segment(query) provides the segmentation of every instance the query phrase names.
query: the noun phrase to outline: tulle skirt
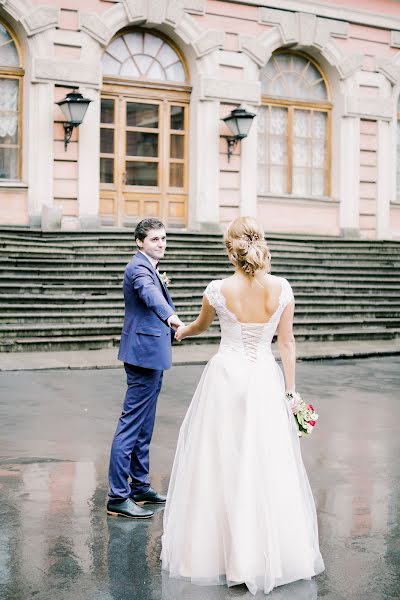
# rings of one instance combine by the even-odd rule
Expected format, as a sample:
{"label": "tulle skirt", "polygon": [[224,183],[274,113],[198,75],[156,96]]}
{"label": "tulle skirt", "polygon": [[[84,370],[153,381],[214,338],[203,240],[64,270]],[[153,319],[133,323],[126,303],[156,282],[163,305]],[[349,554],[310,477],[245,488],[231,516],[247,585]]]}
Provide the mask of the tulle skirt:
{"label": "tulle skirt", "polygon": [[269,593],[274,587],[302,579],[308,579],[324,570],[324,564],[319,550],[317,522],[314,501],[302,460],[296,425],[285,398],[282,373],[271,352],[262,352],[255,362],[248,361],[242,353],[228,349],[217,353],[206,366],[180,430],[164,515],[164,532],[162,538],[162,567],[169,572],[171,577],[185,579],[200,585],[225,584],[229,586],[244,583],[253,595],[259,590]]}

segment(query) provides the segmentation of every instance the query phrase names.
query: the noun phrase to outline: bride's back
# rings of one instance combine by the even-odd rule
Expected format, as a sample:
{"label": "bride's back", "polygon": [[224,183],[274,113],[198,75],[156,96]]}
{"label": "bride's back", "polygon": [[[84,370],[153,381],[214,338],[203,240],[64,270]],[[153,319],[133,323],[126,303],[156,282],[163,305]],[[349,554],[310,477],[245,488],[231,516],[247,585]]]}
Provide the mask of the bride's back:
{"label": "bride's back", "polygon": [[282,288],[282,282],[281,278],[271,275],[263,273],[256,274],[255,277],[249,278],[236,273],[236,274],[224,280],[221,287],[221,292],[224,297],[226,306],[229,311],[234,314],[238,321],[242,323],[266,323],[276,311],[279,305],[279,301]]}

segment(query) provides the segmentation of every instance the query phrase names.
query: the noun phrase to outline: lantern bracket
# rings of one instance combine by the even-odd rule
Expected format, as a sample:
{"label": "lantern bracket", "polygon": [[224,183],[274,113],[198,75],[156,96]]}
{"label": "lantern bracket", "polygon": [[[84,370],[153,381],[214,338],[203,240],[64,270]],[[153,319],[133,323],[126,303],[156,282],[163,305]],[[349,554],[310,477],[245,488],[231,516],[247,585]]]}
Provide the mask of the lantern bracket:
{"label": "lantern bracket", "polygon": [[63,121],[64,131],[64,150],[67,151],[67,147],[69,142],[70,142],[72,136],[74,125],[68,122]]}
{"label": "lantern bracket", "polygon": [[233,154],[238,142],[241,138],[234,136],[230,136],[224,135],[222,136],[227,142],[227,156],[228,162],[230,162],[230,158]]}

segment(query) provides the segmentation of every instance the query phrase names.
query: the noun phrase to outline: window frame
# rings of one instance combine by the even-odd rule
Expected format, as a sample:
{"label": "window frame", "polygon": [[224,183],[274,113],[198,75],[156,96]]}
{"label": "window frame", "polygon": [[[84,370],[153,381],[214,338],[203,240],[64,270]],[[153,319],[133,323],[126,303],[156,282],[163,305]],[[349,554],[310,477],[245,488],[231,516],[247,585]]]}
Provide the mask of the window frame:
{"label": "window frame", "polygon": [[[1,184],[7,183],[20,182],[22,179],[22,142],[23,138],[22,133],[22,127],[23,123],[22,119],[23,111],[23,78],[25,74],[25,70],[22,66],[23,62],[23,55],[22,48],[15,33],[8,23],[1,19],[0,20],[0,24],[7,30],[15,45],[19,61],[19,67],[2,66],[0,62],[0,79],[17,79],[18,83],[18,129],[17,158],[18,162],[17,169],[17,179],[5,178],[0,180]],[[14,147],[14,145],[2,145],[2,147]]]}
{"label": "window frame", "polygon": [[103,86],[107,81],[111,84],[116,83],[124,83],[127,85],[134,84],[142,86],[151,87],[158,89],[175,89],[180,90],[185,89],[191,90],[189,73],[189,69],[184,56],[178,46],[168,36],[157,30],[145,30],[140,27],[130,27],[128,26],[117,33],[111,40],[103,52],[102,59],[108,48],[119,38],[127,34],[138,32],[143,34],[148,33],[159,38],[173,49],[177,55],[183,68],[185,76],[185,80],[181,82],[176,81],[147,79],[133,78],[106,74],[104,72],[102,76]]}
{"label": "window frame", "polygon": [[[294,110],[308,110],[311,112],[324,112],[327,116],[326,147],[326,153],[324,171],[326,176],[324,184],[324,197],[331,197],[331,179],[332,157],[332,131],[331,127],[332,115],[332,106],[330,88],[326,76],[318,64],[311,57],[304,53],[300,52],[290,52],[284,49],[273,54],[288,54],[300,56],[307,60],[318,70],[322,77],[327,91],[328,100],[316,101],[301,100],[295,98],[291,99],[275,96],[262,95],[261,102],[261,106],[269,106],[286,108],[288,112],[287,131],[287,192],[281,194],[277,194],[273,192],[258,192],[259,196],[267,195],[272,196],[299,197],[299,195],[293,193],[293,152],[294,130]],[[307,193],[306,198],[317,199],[322,196],[315,196]]]}

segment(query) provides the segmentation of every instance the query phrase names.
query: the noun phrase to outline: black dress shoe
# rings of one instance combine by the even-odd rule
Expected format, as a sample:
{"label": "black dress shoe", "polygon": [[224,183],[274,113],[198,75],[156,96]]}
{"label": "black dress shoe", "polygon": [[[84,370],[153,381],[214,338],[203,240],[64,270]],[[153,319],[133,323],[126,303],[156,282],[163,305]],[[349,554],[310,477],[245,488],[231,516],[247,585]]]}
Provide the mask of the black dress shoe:
{"label": "black dress shoe", "polygon": [[136,503],[141,504],[149,503],[154,504],[164,504],[166,501],[166,497],[158,493],[150,487],[146,492],[136,494],[132,494],[131,497]]}
{"label": "black dress shoe", "polygon": [[143,519],[152,517],[154,513],[152,510],[146,509],[139,506],[130,498],[128,498],[122,502],[113,502],[111,499],[107,504],[107,514],[114,516],[119,516],[129,518]]}

